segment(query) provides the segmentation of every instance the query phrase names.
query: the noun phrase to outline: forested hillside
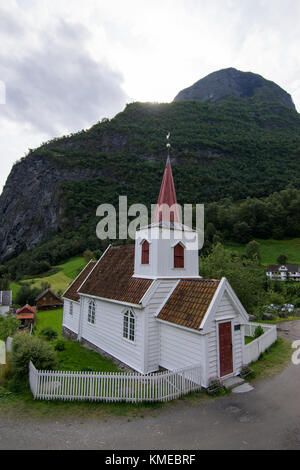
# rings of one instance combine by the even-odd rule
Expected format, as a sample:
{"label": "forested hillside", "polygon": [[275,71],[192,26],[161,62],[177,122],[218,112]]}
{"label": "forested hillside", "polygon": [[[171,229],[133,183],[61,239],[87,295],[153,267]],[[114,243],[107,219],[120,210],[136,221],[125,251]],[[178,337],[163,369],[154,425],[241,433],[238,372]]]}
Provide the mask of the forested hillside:
{"label": "forested hillside", "polygon": [[[0,213],[2,222],[0,230],[0,254],[4,263],[17,254],[29,250],[16,261],[10,261],[12,275],[28,266],[28,259],[35,264],[38,272],[37,263],[47,262],[52,265],[88,249],[104,249],[106,242],[100,243],[95,234],[97,219],[95,215],[97,206],[102,203],[117,204],[119,195],[127,195],[129,204],[138,202],[147,204],[156,203],[166,157],[165,136],[171,130],[171,157],[175,183],[179,203],[205,203],[229,199],[236,203],[247,198],[263,198],[290,185],[300,189],[300,115],[295,111],[276,102],[263,103],[257,102],[250,103],[233,98],[228,98],[214,104],[197,101],[180,101],[167,104],[133,103],[111,120],[103,120],[88,130],[69,136],[53,140],[30,152],[14,166],[0,198]],[[294,227],[293,236],[299,236],[299,224]],[[264,233],[268,233],[268,223],[265,219]],[[217,230],[223,230],[219,223],[215,223]],[[24,186],[24,180],[31,183]]]}

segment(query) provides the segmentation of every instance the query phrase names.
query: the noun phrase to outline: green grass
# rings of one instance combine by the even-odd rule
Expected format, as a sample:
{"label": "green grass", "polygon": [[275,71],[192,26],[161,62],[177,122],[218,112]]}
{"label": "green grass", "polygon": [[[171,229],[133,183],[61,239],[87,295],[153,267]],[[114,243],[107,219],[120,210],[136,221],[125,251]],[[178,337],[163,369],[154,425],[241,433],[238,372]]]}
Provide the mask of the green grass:
{"label": "green grass", "polygon": [[89,370],[107,372],[118,372],[119,370],[112,360],[109,359],[102,356],[96,352],[85,348],[75,341],[65,341],[66,349],[63,351],[57,351],[58,364],[57,365],[57,370],[74,371],[80,371]]}
{"label": "green grass", "polygon": [[36,322],[35,327],[35,334],[39,335],[42,330],[47,327],[50,327],[54,329],[57,333],[58,334],[58,338],[61,337],[62,332],[62,328],[63,310],[61,309],[56,309],[58,310],[43,311],[39,311],[37,314]]}
{"label": "green grass", "polygon": [[292,350],[290,342],[282,338],[278,338],[276,342],[262,354],[260,358],[255,362],[250,365],[254,372],[250,377],[249,381],[257,380],[260,379],[277,374],[283,371],[283,370],[291,359]]}
{"label": "green grass", "polygon": [[[269,239],[265,240],[261,239],[255,239],[260,245],[260,251],[262,259],[262,264],[266,266],[270,264],[277,264],[277,257],[281,254],[286,255],[289,263],[293,263],[300,264],[300,238],[293,238],[295,239],[283,240],[277,240]],[[241,244],[232,242],[226,242],[224,246],[239,255],[245,254],[246,245]]]}
{"label": "green grass", "polygon": [[245,345],[246,345],[250,343],[254,340],[254,337],[245,336]]}
{"label": "green grass", "polygon": [[63,272],[69,279],[74,280],[82,269],[83,269],[86,264],[85,258],[81,257],[73,257],[63,264],[59,265],[58,267],[62,269]]}

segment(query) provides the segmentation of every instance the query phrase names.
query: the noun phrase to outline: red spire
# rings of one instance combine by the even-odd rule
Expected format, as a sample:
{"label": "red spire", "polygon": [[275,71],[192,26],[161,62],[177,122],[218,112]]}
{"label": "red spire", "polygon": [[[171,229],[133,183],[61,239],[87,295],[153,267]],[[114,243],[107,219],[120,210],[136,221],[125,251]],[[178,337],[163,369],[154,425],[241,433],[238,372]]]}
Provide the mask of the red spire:
{"label": "red spire", "polygon": [[[154,222],[164,221],[169,222],[181,222],[180,217],[177,201],[174,183],[172,172],[171,164],[169,156],[168,156],[164,173],[160,191],[157,204],[156,211],[154,217]],[[170,210],[166,207],[162,205],[169,206]],[[171,209],[172,205],[174,207]]]}

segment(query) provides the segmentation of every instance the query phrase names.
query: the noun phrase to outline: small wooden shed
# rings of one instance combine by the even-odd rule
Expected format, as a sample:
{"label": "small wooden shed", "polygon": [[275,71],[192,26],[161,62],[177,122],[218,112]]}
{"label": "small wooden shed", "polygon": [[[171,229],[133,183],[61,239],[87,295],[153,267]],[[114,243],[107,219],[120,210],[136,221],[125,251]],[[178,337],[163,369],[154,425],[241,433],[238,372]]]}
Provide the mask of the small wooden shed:
{"label": "small wooden shed", "polygon": [[39,295],[36,299],[36,304],[37,310],[49,310],[61,308],[63,307],[63,302],[52,290],[48,288]]}

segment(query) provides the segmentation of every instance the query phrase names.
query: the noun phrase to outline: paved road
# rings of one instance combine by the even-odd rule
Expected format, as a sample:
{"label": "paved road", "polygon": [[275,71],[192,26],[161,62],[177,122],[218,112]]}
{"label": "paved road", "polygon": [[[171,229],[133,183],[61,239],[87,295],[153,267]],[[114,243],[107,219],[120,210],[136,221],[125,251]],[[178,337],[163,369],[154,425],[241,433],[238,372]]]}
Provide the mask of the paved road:
{"label": "paved road", "polygon": [[[128,421],[128,417],[113,417],[108,420],[80,419],[54,421],[50,420],[17,422],[0,416],[0,449],[155,449],[300,449],[300,366],[291,364],[280,375],[255,383],[255,390],[245,394],[235,394],[214,400],[178,401],[163,408],[149,411],[143,418],[135,418]],[[284,331],[279,333],[291,339],[300,339],[300,322],[295,325],[284,324]]]}

